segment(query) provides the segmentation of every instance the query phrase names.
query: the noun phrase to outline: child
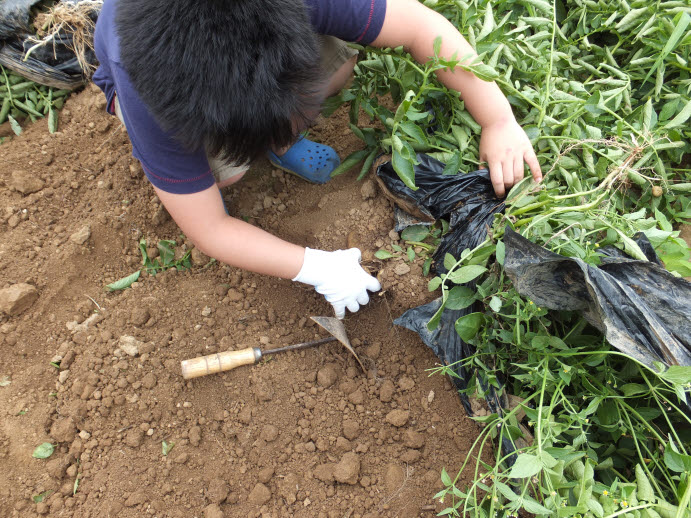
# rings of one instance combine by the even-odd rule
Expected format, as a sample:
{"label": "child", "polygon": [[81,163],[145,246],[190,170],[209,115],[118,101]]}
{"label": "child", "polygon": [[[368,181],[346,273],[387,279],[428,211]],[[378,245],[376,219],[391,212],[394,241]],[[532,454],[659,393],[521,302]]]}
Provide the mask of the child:
{"label": "child", "polygon": [[[338,92],[351,74],[357,56],[342,40],[382,47],[405,46],[417,61],[424,62],[433,54],[433,42],[439,35],[442,39],[442,56],[476,55],[460,33],[443,17],[414,0],[122,0],[105,0],[96,27],[95,48],[100,64],[93,81],[106,93],[108,110],[124,122],[132,143],[134,156],[139,159],[160,200],[181,229],[201,251],[218,260],[240,268],[310,284],[329,301],[340,319],[369,301],[368,291],[379,291],[380,283],[361,268],[359,249],[326,252],[289,243],[226,214],[219,189],[240,180],[251,160],[265,153],[274,165],[314,183],[324,183],[340,160],[333,149],[297,136],[318,113],[321,100]],[[541,178],[540,168],[527,136],[516,122],[508,102],[495,83],[485,83],[467,71],[441,71],[438,78],[448,87],[461,92],[466,106],[482,128],[480,155],[488,164],[498,197],[524,176],[524,160],[538,182]]]}

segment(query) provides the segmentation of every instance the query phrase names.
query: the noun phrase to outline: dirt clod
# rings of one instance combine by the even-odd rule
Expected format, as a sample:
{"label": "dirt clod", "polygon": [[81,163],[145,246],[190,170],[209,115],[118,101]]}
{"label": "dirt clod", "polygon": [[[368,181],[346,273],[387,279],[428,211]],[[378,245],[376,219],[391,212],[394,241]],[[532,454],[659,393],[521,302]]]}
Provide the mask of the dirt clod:
{"label": "dirt clod", "polygon": [[70,241],[78,245],[83,245],[91,236],[91,225],[84,225],[77,231],[70,235]]}
{"label": "dirt clod", "polygon": [[201,429],[199,426],[195,426],[190,429],[189,434],[189,440],[191,445],[195,447],[199,446],[201,439],[202,434]]}
{"label": "dirt clod", "polygon": [[119,349],[123,352],[132,357],[136,356],[139,354],[142,343],[134,337],[129,335],[125,335],[120,337],[119,342]]}
{"label": "dirt clod", "polygon": [[275,441],[279,434],[278,428],[275,426],[270,424],[263,427],[260,436],[263,440],[267,442],[271,442]]}
{"label": "dirt clod", "polygon": [[401,427],[406,425],[409,418],[410,412],[399,409],[395,409],[387,414],[385,420],[389,423],[396,427]]}
{"label": "dirt clod", "polygon": [[353,420],[347,420],[343,422],[343,434],[346,439],[352,440],[358,437],[360,433],[360,427],[358,422]]}
{"label": "dirt clod", "polygon": [[395,392],[395,386],[391,380],[388,379],[383,382],[379,392],[379,397],[381,401],[387,403],[391,401]]}
{"label": "dirt clod", "polygon": [[274,469],[271,467],[266,467],[259,471],[258,476],[258,481],[264,484],[268,484],[271,480],[274,475]]}
{"label": "dirt clod", "polygon": [[271,498],[271,492],[268,487],[261,483],[257,483],[249,494],[248,499],[249,503],[256,506],[260,506],[268,502]]}
{"label": "dirt clod", "polygon": [[204,508],[204,518],[224,518],[224,514],[218,504],[213,503],[208,505],[208,506]]}
{"label": "dirt clod", "polygon": [[314,469],[313,473],[316,478],[321,481],[327,483],[332,483],[334,480],[334,472],[336,465],[335,463],[326,463],[318,466]]}
{"label": "dirt clod", "polygon": [[148,501],[146,494],[142,491],[138,491],[133,493],[126,499],[125,504],[126,507],[133,507],[144,503]]}
{"label": "dirt clod", "polygon": [[413,430],[407,430],[403,436],[403,443],[406,447],[415,449],[419,449],[423,447],[425,442],[425,436],[421,433],[419,433]]}
{"label": "dirt clod", "polygon": [[61,418],[55,421],[51,427],[50,432],[50,436],[56,441],[60,443],[69,443],[73,441],[77,434],[77,430],[74,421],[71,417],[64,417],[66,418]]}
{"label": "dirt clod", "polygon": [[396,463],[391,463],[386,466],[384,474],[384,483],[387,493],[391,494],[400,489],[405,480],[405,471],[403,467]]}
{"label": "dirt clod", "polygon": [[12,174],[9,186],[13,189],[25,195],[31,194],[39,191],[43,189],[45,185],[45,182],[31,173],[21,170],[15,170]]}
{"label": "dirt clod", "polygon": [[213,478],[209,483],[206,491],[206,495],[210,502],[214,504],[220,504],[224,502],[229,495],[230,489],[226,481],[222,479],[218,478]]}
{"label": "dirt clod", "polygon": [[338,379],[338,372],[336,368],[333,364],[329,364],[320,369],[317,374],[317,381],[319,385],[325,388],[331,387]]}
{"label": "dirt clod", "polygon": [[344,454],[339,463],[334,468],[333,474],[334,478],[337,482],[353,485],[357,483],[361,467],[360,459],[357,453],[349,452]]}
{"label": "dirt clod", "polygon": [[20,314],[26,310],[37,300],[39,295],[37,289],[32,285],[24,283],[19,283],[0,290],[0,311],[12,316]]}
{"label": "dirt clod", "polygon": [[364,181],[360,190],[363,200],[373,199],[376,195],[376,186],[373,181],[368,179]]}
{"label": "dirt clod", "polygon": [[126,445],[132,448],[138,448],[141,444],[144,437],[144,433],[141,429],[137,428],[133,428],[128,431],[125,437],[125,441],[124,441]]}

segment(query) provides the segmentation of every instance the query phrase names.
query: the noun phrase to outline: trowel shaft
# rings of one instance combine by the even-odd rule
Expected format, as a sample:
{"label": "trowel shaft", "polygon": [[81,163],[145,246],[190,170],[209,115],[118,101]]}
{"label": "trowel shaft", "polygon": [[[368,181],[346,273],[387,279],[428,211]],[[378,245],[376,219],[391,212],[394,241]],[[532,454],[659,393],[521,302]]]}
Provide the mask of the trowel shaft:
{"label": "trowel shaft", "polygon": [[337,340],[337,338],[332,336],[318,340],[296,344],[263,352],[257,346],[236,351],[227,351],[210,355],[199,357],[181,362],[182,372],[184,379],[190,379],[220,372],[224,372],[243,365],[249,365],[257,363],[263,356],[293,350],[303,349],[320,345]]}

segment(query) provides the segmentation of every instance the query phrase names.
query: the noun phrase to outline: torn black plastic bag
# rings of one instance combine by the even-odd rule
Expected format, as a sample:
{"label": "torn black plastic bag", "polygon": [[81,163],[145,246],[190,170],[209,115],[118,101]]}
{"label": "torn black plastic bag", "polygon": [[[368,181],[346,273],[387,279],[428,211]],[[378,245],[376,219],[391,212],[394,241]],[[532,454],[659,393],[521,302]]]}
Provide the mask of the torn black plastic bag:
{"label": "torn black plastic bag", "polygon": [[675,277],[660,265],[652,247],[643,234],[638,235],[638,245],[652,261],[635,260],[620,252],[608,251],[599,266],[591,265],[578,258],[565,257],[549,251],[507,228],[504,238],[505,248],[505,270],[519,293],[541,306],[554,310],[579,310],[586,320],[601,331],[612,346],[649,367],[656,361],[669,365],[691,366],[691,282]]}
{"label": "torn black plastic bag", "polygon": [[423,221],[431,222],[443,218],[449,218],[449,227],[433,257],[433,268],[439,273],[445,273],[444,258],[447,252],[457,258],[464,249],[473,249],[483,242],[496,214],[503,211],[505,207],[504,201],[496,197],[490,180],[489,171],[485,169],[452,175],[442,175],[445,164],[425,154],[417,154],[418,164],[415,168],[415,183],[418,189],[414,191],[407,187],[398,176],[390,162],[386,162],[378,167],[376,172],[377,178],[385,193],[397,203],[400,207]]}
{"label": "torn black plastic bag", "polygon": [[[468,374],[460,362],[475,353],[475,347],[463,341],[455,330],[455,322],[462,316],[478,310],[475,304],[461,310],[446,310],[442,312],[441,319],[438,326],[432,332],[428,329],[427,324],[440,307],[442,301],[441,297],[429,303],[409,310],[395,320],[394,324],[404,327],[419,334],[424,343],[431,349],[444,365],[448,366],[454,373],[449,377],[458,390],[459,396],[468,416],[474,415],[468,396],[463,392],[467,387]],[[493,386],[486,385],[482,380],[477,379],[486,395],[485,398],[490,412],[502,416],[505,408],[509,407],[508,401],[503,401]],[[505,434],[502,443],[502,450],[507,454],[515,452],[515,447]],[[509,465],[513,463],[514,457],[510,456]],[[465,286],[475,286],[473,281]]]}
{"label": "torn black plastic bag", "polygon": [[[37,83],[61,89],[75,89],[87,83],[91,70],[83,70],[75,54],[72,34],[61,28],[46,45],[37,46],[32,21],[33,9],[45,10],[58,4],[76,7],[80,2],[76,0],[64,0],[60,2],[53,2],[30,0],[0,0],[0,64],[20,75]],[[89,18],[95,23],[102,3],[95,1],[82,4],[87,6]],[[84,60],[90,65],[97,65],[96,55],[89,47],[84,50]],[[87,34],[88,39],[93,39],[93,34]]]}

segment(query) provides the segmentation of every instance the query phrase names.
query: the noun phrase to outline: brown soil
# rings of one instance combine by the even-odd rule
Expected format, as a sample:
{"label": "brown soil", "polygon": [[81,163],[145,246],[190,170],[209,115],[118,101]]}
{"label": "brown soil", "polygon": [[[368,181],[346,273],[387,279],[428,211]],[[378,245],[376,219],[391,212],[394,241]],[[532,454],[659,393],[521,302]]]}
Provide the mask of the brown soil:
{"label": "brown soil", "polygon": [[[0,388],[0,516],[140,517],[297,516],[317,517],[431,516],[444,507],[431,497],[440,489],[440,470],[457,471],[479,430],[466,416],[448,380],[427,373],[438,361],[414,334],[392,325],[392,317],[430,299],[418,260],[403,276],[402,259],[379,263],[371,253],[393,242],[391,204],[368,183],[354,182],[352,173],[316,187],[272,169],[267,161],[255,164],[248,179],[225,193],[232,214],[297,243],[331,250],[358,245],[384,285],[385,292],[345,322],[349,337],[370,372],[364,376],[345,349],[335,344],[279,355],[255,365],[185,383],[180,374],[180,361],[200,355],[260,345],[268,349],[323,336],[307,317],[331,314],[329,306],[313,290],[290,282],[248,273],[210,261],[195,251],[193,270],[142,277],[130,290],[108,294],[103,286],[140,268],[138,240],[178,239],[180,252],[190,247],[162,208],[134,158],[126,134],[115,118],[105,115],[103,96],[92,88],[68,101],[60,116],[60,132],[50,136],[43,121],[27,127],[21,136],[1,145],[0,289],[23,282],[37,287],[40,298],[18,316],[0,316],[0,380],[7,375],[12,383]],[[347,125],[344,108],[312,130],[317,139],[334,146],[343,157],[358,146]],[[44,442],[57,444],[49,460],[32,459],[33,448]],[[140,354],[131,357],[118,348],[123,335],[137,339]],[[88,225],[91,234],[82,245],[70,236]],[[51,491],[42,503],[33,503],[32,496]],[[175,445],[166,457],[162,453],[162,441]]]}

